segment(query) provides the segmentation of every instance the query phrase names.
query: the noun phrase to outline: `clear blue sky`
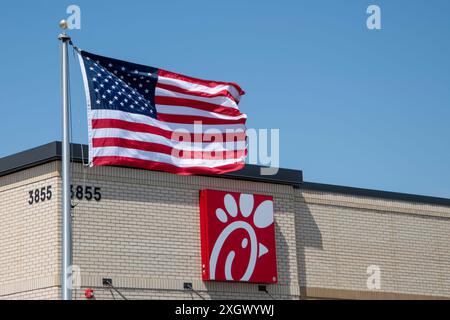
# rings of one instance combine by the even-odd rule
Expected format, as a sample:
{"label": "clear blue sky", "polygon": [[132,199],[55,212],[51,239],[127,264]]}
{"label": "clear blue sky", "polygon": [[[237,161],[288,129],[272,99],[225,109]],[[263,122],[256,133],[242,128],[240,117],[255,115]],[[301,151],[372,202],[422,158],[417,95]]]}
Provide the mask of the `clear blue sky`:
{"label": "clear blue sky", "polygon": [[[0,157],[60,139],[60,59],[58,38],[58,21],[68,15],[64,12],[69,4],[78,4],[82,11],[82,29],[71,32],[74,42],[81,48],[100,54],[162,68],[199,77],[238,82],[248,92],[241,102],[241,109],[249,115],[248,126],[255,128],[279,128],[281,141],[281,166],[304,170],[304,180],[445,197],[450,196],[450,0],[385,1],[377,0],[245,1],[241,0],[205,1],[24,1],[2,1],[0,13],[1,72],[0,83]],[[87,143],[85,105],[79,68],[71,54],[72,89],[74,141]],[[382,14],[382,30],[372,32],[366,28],[366,9],[369,4],[379,4]]]}

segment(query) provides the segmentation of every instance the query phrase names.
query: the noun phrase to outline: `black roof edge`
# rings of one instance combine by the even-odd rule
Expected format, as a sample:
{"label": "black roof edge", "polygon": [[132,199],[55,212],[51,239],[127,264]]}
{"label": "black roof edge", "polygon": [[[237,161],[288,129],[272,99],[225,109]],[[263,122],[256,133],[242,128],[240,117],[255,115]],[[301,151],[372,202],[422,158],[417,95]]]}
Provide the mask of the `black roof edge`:
{"label": "black roof edge", "polygon": [[300,187],[302,189],[314,191],[335,193],[349,195],[353,195],[384,199],[391,200],[396,200],[419,203],[431,204],[447,206],[450,206],[450,199],[437,197],[403,193],[370,189],[361,188],[328,184],[309,182],[304,181]]}
{"label": "black roof edge", "polygon": [[6,175],[25,169],[42,164],[60,159],[61,151],[61,144],[55,141],[30,149],[11,155],[1,158],[0,159],[0,177]]}
{"label": "black roof edge", "polygon": [[[219,177],[235,179],[289,185],[295,188],[306,190],[318,191],[386,199],[447,206],[450,206],[450,199],[444,198],[411,194],[360,188],[310,182],[303,181],[303,174],[301,170],[279,168],[278,172],[274,175],[261,175],[261,170],[263,166],[247,164],[243,169],[236,171],[223,174]],[[5,157],[0,158],[0,177],[12,173],[25,169],[56,160],[61,160],[62,149],[62,145],[60,141],[55,141],[50,143]],[[74,162],[88,162],[88,146],[79,144],[71,144],[71,157]]]}
{"label": "black roof edge", "polygon": [[[44,145],[2,158],[0,158],[0,176],[2,176],[18,171],[48,162],[57,160],[61,160],[62,150],[62,144],[59,140]],[[279,168],[277,173],[273,175],[261,175],[262,166],[247,164],[244,168],[240,170],[226,173],[220,176],[226,178],[281,184],[289,185],[298,188],[303,181],[303,176],[302,171],[289,169]],[[71,158],[73,162],[88,163],[88,146],[80,144],[71,144]]]}

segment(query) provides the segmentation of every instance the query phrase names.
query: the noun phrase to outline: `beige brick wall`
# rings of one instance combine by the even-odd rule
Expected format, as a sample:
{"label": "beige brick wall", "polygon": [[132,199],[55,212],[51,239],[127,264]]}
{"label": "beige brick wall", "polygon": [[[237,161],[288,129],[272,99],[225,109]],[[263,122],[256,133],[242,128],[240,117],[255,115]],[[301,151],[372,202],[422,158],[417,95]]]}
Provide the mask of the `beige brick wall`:
{"label": "beige brick wall", "polygon": [[[131,296],[158,298],[169,296],[184,298],[192,296],[182,291],[184,282],[192,282],[195,289],[206,297],[222,298],[259,297],[269,296],[258,292],[256,284],[202,283],[201,272],[199,215],[199,189],[206,188],[273,194],[276,198],[275,204],[277,227],[277,247],[279,258],[279,284],[271,288],[272,294],[285,296],[292,295],[298,296],[299,290],[296,284],[295,233],[291,187],[218,178],[194,177],[184,177],[165,173],[106,167],[83,169],[77,165],[74,169],[75,184],[84,184],[83,176],[88,177],[89,184],[102,187],[102,202],[80,200],[74,211],[74,263],[81,267],[83,286],[99,287],[103,277],[111,277],[115,286],[140,289]],[[109,290],[101,297],[110,297]]]}
{"label": "beige brick wall", "polygon": [[[58,298],[57,290],[53,289],[59,284],[59,261],[60,251],[58,240],[60,236],[58,211],[60,202],[59,187],[60,180],[56,162],[54,162],[5,176],[0,177],[0,299],[27,298],[50,299]],[[43,187],[52,185],[52,200],[29,205],[29,191]]]}
{"label": "beige brick wall", "polygon": [[[74,237],[77,249],[74,261],[82,267],[84,287],[95,287],[101,298],[112,298],[111,292],[101,289],[101,277],[109,277],[131,297],[150,298],[190,298],[191,294],[182,291],[183,282],[192,282],[195,290],[207,298],[267,298],[266,294],[257,291],[257,284],[205,283],[201,281],[198,191],[205,188],[274,195],[279,284],[267,286],[269,291],[276,298],[299,298],[301,293],[321,297],[333,296],[338,297],[384,297],[395,297],[450,296],[450,284],[446,276],[450,269],[450,208],[446,207],[308,191],[280,185],[207,177],[186,177],[157,172],[103,167],[88,169],[76,166],[77,183],[83,184],[83,176],[92,184],[102,187],[103,198],[101,203],[81,201],[75,209]],[[378,265],[381,270],[381,289],[374,292],[368,291],[366,270],[369,265]],[[194,294],[192,298],[201,298]]]}
{"label": "beige brick wall", "polygon": [[381,292],[396,293],[407,295],[450,296],[450,208],[430,205],[319,193],[304,191],[297,199],[300,211],[298,228],[303,235],[298,243],[298,254],[301,286],[332,289],[359,291],[367,291],[367,268],[370,264],[379,266],[381,273]]}
{"label": "beige brick wall", "polygon": [[[266,293],[259,292],[256,284],[236,283],[202,282],[201,276],[198,192],[203,188],[274,195],[279,284],[267,286],[270,293],[274,298],[387,298],[450,297],[450,207],[429,205],[295,189],[289,186],[210,177],[172,175],[167,173],[108,167],[86,168],[79,164],[73,164],[74,184],[98,186],[102,188],[102,201],[74,200],[73,221],[74,263],[81,268],[82,289],[74,291],[74,298],[83,299],[84,289],[88,287],[94,288],[98,299],[122,299],[118,294],[102,287],[102,277],[112,278],[114,284],[128,299],[202,299],[254,299],[269,298]],[[27,201],[28,190],[49,182],[59,186],[56,162],[0,178],[0,201],[1,222],[8,221],[10,227],[1,229],[0,278],[0,292],[4,292],[3,298],[58,298],[59,272],[59,245],[60,197],[55,189],[53,201],[29,209]],[[368,291],[366,269],[370,265],[378,265],[381,271],[381,290]],[[39,238],[31,248],[18,247],[15,240],[4,240],[3,230],[8,230],[13,237]],[[29,275],[30,279],[41,279],[32,286],[26,277],[28,264],[37,270]],[[34,216],[35,230],[25,230],[20,221],[31,221]],[[197,293],[183,291],[183,282],[192,282]],[[17,271],[8,268],[8,264],[20,261]],[[28,251],[32,252],[32,261],[27,262]]]}

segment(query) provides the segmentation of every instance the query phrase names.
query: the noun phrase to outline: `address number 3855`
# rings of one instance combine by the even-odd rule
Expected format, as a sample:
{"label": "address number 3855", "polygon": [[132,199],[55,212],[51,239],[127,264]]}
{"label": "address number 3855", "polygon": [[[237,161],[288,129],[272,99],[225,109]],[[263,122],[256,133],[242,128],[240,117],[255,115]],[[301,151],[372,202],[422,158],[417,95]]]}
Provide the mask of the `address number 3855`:
{"label": "address number 3855", "polygon": [[[89,201],[91,200],[100,201],[102,197],[101,191],[100,187],[91,186],[85,185],[87,186],[77,185],[75,186],[71,185],[70,191],[71,195],[71,199],[75,198],[79,200],[83,200],[84,199]],[[29,198],[28,202],[30,206],[31,205],[36,204],[40,202],[49,201],[52,199],[53,194],[51,185],[44,187],[35,189],[29,191]]]}

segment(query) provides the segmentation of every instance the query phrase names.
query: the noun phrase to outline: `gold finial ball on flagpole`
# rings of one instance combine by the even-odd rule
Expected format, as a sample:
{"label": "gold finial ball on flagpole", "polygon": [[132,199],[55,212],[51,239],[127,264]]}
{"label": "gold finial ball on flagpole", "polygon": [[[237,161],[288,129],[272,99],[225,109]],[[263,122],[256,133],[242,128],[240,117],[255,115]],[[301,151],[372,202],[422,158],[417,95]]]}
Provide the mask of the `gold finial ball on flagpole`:
{"label": "gold finial ball on flagpole", "polygon": [[62,19],[59,23],[60,28],[65,30],[66,28],[67,30],[68,26],[67,21],[63,19],[63,21]]}

